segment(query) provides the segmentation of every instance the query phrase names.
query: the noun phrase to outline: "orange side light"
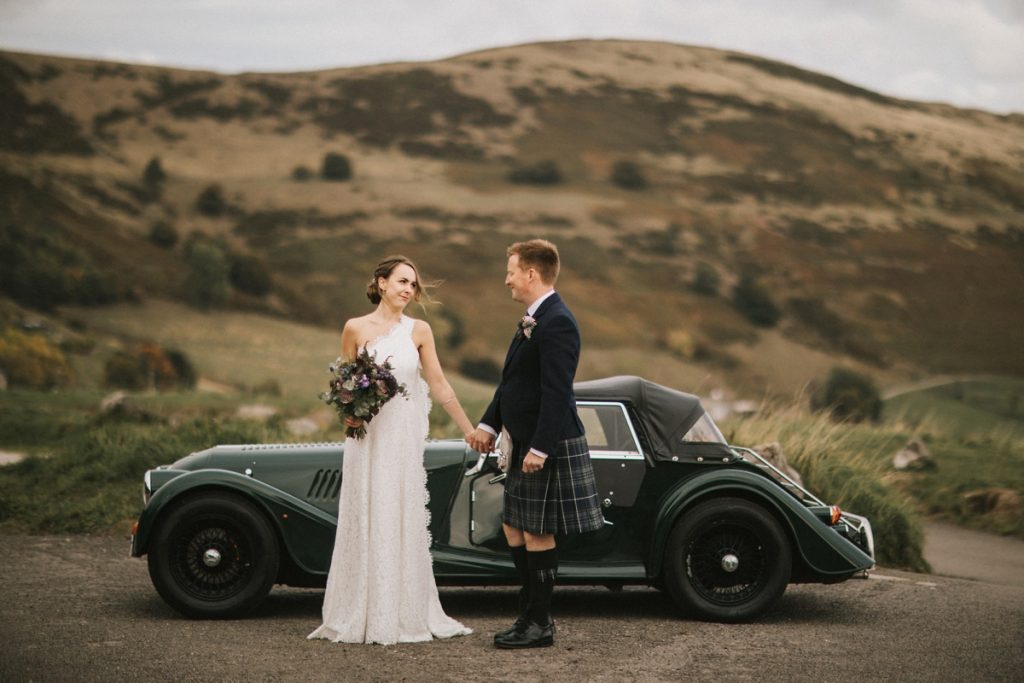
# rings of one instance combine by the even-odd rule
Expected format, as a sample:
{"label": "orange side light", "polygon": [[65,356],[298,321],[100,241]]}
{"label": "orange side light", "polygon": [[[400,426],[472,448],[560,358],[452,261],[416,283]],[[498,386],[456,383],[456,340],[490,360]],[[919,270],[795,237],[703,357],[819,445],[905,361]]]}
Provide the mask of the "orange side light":
{"label": "orange side light", "polygon": [[840,519],[842,514],[841,510],[839,506],[834,505],[830,507],[831,513],[831,520],[830,525],[835,525]]}

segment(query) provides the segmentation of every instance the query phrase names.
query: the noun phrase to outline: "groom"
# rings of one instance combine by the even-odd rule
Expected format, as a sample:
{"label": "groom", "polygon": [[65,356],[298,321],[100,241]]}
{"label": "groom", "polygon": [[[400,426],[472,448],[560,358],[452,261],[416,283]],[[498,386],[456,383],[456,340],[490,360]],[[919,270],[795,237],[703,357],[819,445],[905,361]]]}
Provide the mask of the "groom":
{"label": "groom", "polygon": [[576,319],[553,288],[559,272],[559,255],[555,244],[538,238],[510,245],[505,283],[514,300],[528,307],[506,356],[500,384],[476,431],[470,436],[469,445],[480,452],[492,451],[496,434],[504,427],[512,440],[510,464],[504,492],[503,527],[522,586],[519,595],[520,614],[511,628],[494,635],[495,646],[506,649],[552,646],[555,627],[549,611],[558,566],[555,534],[583,533],[600,529],[603,525],[592,466],[583,427],[576,411],[573,383],[580,352],[580,337]]}

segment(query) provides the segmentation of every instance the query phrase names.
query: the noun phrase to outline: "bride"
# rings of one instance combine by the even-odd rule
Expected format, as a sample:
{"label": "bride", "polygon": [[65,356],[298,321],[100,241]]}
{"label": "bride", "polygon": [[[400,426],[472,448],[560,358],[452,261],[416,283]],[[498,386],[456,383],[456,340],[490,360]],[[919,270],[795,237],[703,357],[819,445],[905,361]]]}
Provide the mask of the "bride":
{"label": "bride", "polygon": [[[420,298],[423,289],[416,266],[407,257],[392,256],[378,264],[366,295],[378,307],[367,315],[346,321],[342,335],[342,357],[352,359],[365,344],[379,363],[389,359],[396,379],[405,385],[409,397],[395,396],[366,426],[366,436],[345,442],[337,532],[323,605],[323,624],[307,637],[339,642],[395,644],[470,634],[471,630],[444,614],[433,577],[428,524],[426,473],[423,464],[424,442],[428,434],[429,393],[439,401],[465,436],[474,430],[440,366],[430,325],[403,314],[409,302]],[[356,427],[362,422],[348,418],[346,425]]]}

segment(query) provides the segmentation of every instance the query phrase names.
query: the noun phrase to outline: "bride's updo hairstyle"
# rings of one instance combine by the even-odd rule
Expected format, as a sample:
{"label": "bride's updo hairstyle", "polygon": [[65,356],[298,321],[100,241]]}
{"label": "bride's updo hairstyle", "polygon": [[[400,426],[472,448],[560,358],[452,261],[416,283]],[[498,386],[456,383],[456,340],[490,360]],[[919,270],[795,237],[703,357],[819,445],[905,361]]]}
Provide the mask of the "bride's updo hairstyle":
{"label": "bride's updo hairstyle", "polygon": [[394,255],[386,258],[376,266],[371,280],[367,286],[366,295],[372,304],[379,304],[382,298],[378,282],[380,278],[388,279],[396,267],[403,264],[412,268],[416,275],[416,280],[413,299],[419,303],[422,294],[430,301],[429,295],[425,295],[425,288],[433,285],[427,285],[422,282],[419,270],[415,264],[407,257],[400,255]]}

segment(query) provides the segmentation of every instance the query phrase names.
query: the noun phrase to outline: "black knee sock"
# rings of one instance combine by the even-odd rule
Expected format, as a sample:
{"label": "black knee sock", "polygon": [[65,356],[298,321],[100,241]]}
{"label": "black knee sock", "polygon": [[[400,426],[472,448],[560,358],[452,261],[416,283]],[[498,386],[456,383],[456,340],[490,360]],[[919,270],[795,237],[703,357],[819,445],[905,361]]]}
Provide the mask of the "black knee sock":
{"label": "black knee sock", "polygon": [[529,570],[526,547],[525,546],[510,546],[510,553],[522,585],[521,586],[518,597],[518,611],[520,615],[525,615],[530,601],[530,587]]}
{"label": "black knee sock", "polygon": [[557,555],[557,549],[553,548],[549,550],[527,553],[529,569],[530,589],[530,600],[527,616],[531,621],[544,625],[548,624],[551,620],[550,611],[552,595],[557,575],[558,562]]}

